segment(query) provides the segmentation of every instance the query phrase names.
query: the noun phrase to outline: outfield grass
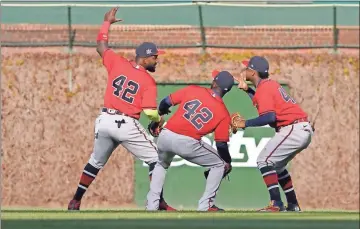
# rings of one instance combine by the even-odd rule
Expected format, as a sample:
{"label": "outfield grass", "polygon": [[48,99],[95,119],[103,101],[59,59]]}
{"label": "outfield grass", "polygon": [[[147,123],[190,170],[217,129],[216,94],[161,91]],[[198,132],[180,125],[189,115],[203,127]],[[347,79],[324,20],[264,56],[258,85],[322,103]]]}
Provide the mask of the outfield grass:
{"label": "outfield grass", "polygon": [[189,211],[173,212],[155,212],[133,211],[107,210],[88,210],[77,212],[69,212],[61,210],[2,210],[2,228],[7,229],[63,229],[67,228],[86,229],[100,228],[101,229],[133,229],[137,228],[152,229],[188,229],[203,228],[212,229],[216,228],[227,229],[238,228],[247,229],[298,229],[302,228],[307,229],[359,229],[359,212],[326,212],[280,213],[260,213],[249,211],[229,211],[222,213],[202,213]]}

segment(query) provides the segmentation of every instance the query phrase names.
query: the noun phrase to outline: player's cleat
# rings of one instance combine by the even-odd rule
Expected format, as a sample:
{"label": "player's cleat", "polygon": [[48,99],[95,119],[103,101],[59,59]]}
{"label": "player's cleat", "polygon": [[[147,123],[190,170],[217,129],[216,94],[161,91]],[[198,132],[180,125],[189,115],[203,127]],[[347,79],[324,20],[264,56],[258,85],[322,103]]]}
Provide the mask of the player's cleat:
{"label": "player's cleat", "polygon": [[170,206],[163,200],[161,202],[160,200],[159,206],[159,210],[162,211],[176,211],[176,209]]}
{"label": "player's cleat", "polygon": [[218,207],[214,205],[207,210],[209,211],[225,211],[225,210]]}
{"label": "player's cleat", "polygon": [[296,204],[288,203],[288,205],[286,209],[286,211],[297,212],[301,212],[301,209],[298,204]]}
{"label": "player's cleat", "polygon": [[73,199],[73,201],[72,199],[68,205],[68,210],[80,210],[80,207],[81,201],[78,201]]}
{"label": "player's cleat", "polygon": [[286,211],[286,210],[283,203],[281,202],[283,201],[276,201],[272,200],[268,206],[262,209],[258,210],[260,212],[281,212]]}

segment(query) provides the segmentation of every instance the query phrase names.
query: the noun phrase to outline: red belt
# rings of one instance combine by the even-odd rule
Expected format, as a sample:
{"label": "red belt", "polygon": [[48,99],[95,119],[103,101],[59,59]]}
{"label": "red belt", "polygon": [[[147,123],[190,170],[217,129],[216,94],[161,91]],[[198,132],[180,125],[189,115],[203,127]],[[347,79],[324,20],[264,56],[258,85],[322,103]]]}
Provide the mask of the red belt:
{"label": "red belt", "polygon": [[307,117],[303,118],[297,119],[291,123],[287,125],[281,126],[276,128],[277,133],[281,128],[291,125],[302,122],[309,122],[309,121]]}

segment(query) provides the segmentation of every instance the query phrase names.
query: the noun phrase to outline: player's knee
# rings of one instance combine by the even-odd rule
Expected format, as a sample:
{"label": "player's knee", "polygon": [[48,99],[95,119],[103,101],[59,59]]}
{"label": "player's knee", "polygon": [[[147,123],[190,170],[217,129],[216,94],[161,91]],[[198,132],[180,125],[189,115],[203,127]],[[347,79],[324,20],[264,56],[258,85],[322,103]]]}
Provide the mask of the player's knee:
{"label": "player's knee", "polygon": [[204,167],[208,169],[219,168],[225,169],[226,163],[222,160],[215,160],[217,161],[213,161],[211,164],[205,165],[201,165]]}
{"label": "player's knee", "polygon": [[153,163],[148,164],[149,168],[149,176],[152,176],[152,174],[156,164],[156,162],[151,162]]}
{"label": "player's knee", "polygon": [[219,167],[224,168],[226,167],[226,162],[222,160],[219,160],[215,165],[215,167]]}
{"label": "player's knee", "polygon": [[159,150],[158,159],[159,157],[158,161],[160,165],[166,169],[169,167],[174,157],[174,154],[164,151]]}
{"label": "player's knee", "polygon": [[152,164],[156,164],[157,160],[158,162],[158,157],[156,156],[157,157],[152,157],[148,160],[144,162],[150,166]]}
{"label": "player's knee", "polygon": [[170,164],[165,161],[159,161],[158,164],[162,166],[164,169],[168,169],[170,166]]}
{"label": "player's knee", "polygon": [[262,159],[260,158],[258,158],[257,161],[257,168],[260,169],[264,168],[265,167],[274,167],[274,165],[271,161]]}
{"label": "player's knee", "polygon": [[282,174],[286,169],[286,167],[275,167],[275,169],[277,173],[278,174]]}
{"label": "player's knee", "polygon": [[156,165],[157,164],[161,165],[164,169],[168,169],[170,165],[170,164],[165,161],[158,160],[160,161],[156,161],[148,164],[149,168],[149,175],[151,175]]}
{"label": "player's knee", "polygon": [[148,165],[150,166],[150,164],[155,163],[157,162],[159,157],[158,152],[154,149],[156,148],[148,148],[150,149],[146,151],[142,151],[141,153],[136,152],[133,154],[137,155],[137,157]]}
{"label": "player's knee", "polygon": [[265,159],[259,156],[259,158],[258,156],[256,163],[257,161],[257,165],[258,169],[262,169],[261,168],[266,166],[266,162]]}
{"label": "player's knee", "polygon": [[88,162],[88,163],[94,167],[100,170],[101,169],[103,168],[106,162],[102,162],[96,159],[95,159],[93,155],[92,154]]}

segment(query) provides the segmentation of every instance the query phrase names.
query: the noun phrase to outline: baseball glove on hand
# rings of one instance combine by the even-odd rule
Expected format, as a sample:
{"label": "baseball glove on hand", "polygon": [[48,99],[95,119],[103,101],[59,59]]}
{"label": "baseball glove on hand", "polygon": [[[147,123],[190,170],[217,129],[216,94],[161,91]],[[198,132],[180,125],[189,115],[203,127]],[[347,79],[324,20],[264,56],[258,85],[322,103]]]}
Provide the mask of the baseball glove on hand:
{"label": "baseball glove on hand", "polygon": [[240,114],[240,113],[236,112],[238,113],[233,113],[231,116],[231,129],[233,134],[235,134],[237,131],[237,129],[245,128],[245,121],[246,121]]}
{"label": "baseball glove on hand", "polygon": [[151,121],[149,125],[148,126],[148,130],[150,134],[154,137],[158,137],[163,126],[165,122],[165,121],[162,116],[160,122]]}
{"label": "baseball glove on hand", "polygon": [[171,111],[168,107],[168,109],[161,112],[159,109],[159,114],[160,116],[170,114],[171,112]]}

